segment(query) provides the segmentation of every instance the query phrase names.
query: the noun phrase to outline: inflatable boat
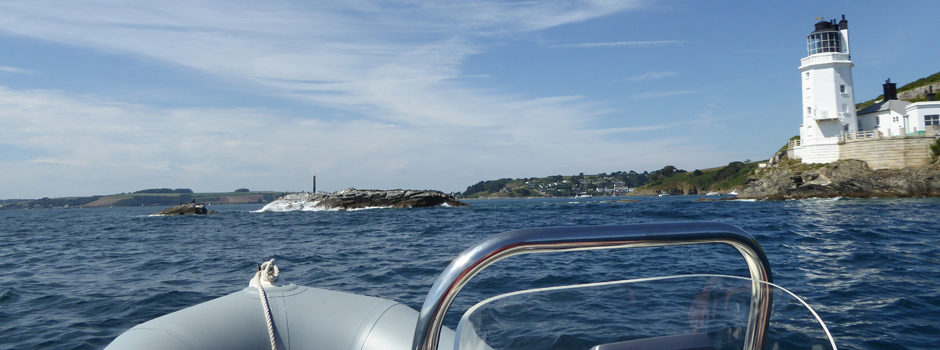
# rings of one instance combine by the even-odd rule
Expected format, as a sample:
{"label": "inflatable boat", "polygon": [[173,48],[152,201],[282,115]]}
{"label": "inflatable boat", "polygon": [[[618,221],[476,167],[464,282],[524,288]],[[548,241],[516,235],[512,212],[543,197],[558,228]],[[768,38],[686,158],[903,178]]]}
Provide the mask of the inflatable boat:
{"label": "inflatable boat", "polygon": [[[459,254],[434,282],[420,311],[391,300],[284,283],[273,260],[262,265],[245,289],[136,325],[115,338],[106,349],[264,349],[423,350],[580,349],[603,350],[649,349],[679,350],[684,349],[837,349],[825,324],[805,300],[773,283],[769,262],[757,241],[738,227],[716,223],[673,223],[606,226],[554,227],[518,230],[497,234]],[[750,276],[707,274],[660,276],[543,287],[500,294],[477,302],[464,313],[454,330],[444,326],[443,319],[458,293],[470,280],[497,261],[519,254],[691,245],[715,244],[732,246],[743,258]]]}

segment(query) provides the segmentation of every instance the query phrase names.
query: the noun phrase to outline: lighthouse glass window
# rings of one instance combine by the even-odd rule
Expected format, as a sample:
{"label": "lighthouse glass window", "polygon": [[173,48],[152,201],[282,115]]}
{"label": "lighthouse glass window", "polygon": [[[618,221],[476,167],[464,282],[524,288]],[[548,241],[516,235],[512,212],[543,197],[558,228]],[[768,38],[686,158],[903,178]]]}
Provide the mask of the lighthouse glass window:
{"label": "lighthouse glass window", "polygon": [[841,39],[838,32],[825,32],[821,33],[812,34],[807,38],[808,44],[808,51],[810,55],[828,52],[841,52]]}

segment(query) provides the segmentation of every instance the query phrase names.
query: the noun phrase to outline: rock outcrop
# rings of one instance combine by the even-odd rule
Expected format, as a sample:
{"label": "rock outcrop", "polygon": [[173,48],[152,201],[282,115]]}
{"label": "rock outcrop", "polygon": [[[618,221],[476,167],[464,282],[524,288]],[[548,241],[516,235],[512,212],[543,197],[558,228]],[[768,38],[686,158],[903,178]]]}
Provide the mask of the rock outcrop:
{"label": "rock outcrop", "polygon": [[330,193],[294,193],[283,196],[263,207],[259,212],[306,210],[310,211],[323,210],[348,210],[372,208],[406,208],[427,207],[443,205],[452,206],[466,206],[466,204],[449,195],[439,191],[427,190],[369,190],[348,189]]}
{"label": "rock outcrop", "polygon": [[179,205],[159,212],[155,215],[200,215],[213,214],[217,212],[211,211],[207,210],[203,204],[191,203]]}
{"label": "rock outcrop", "polygon": [[881,197],[917,197],[940,196],[940,167],[936,164],[913,168],[871,170],[865,161],[851,160],[843,160],[824,165],[793,163],[782,163],[777,166],[761,169],[748,179],[745,185],[740,191],[738,198],[747,199],[769,199],[773,200],[814,198],[849,197],[858,198]]}

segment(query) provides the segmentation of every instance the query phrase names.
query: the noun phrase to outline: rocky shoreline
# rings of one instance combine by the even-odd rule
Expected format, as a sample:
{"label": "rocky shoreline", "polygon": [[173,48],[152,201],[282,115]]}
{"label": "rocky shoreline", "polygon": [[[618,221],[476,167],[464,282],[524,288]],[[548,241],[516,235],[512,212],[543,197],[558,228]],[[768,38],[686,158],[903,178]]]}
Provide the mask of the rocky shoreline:
{"label": "rocky shoreline", "polygon": [[936,163],[925,166],[900,169],[887,169],[871,170],[866,162],[857,160],[844,160],[826,164],[781,163],[774,166],[758,170],[747,181],[739,193],[738,199],[776,200],[843,197],[858,198],[894,197],[923,197],[940,196],[940,166]]}
{"label": "rocky shoreline", "polygon": [[293,193],[285,195],[264,206],[259,212],[275,212],[304,210],[308,211],[327,210],[335,210],[339,211],[372,208],[407,208],[428,207],[444,205],[449,206],[468,206],[453,196],[439,191],[429,190],[361,190],[351,188],[331,193]]}

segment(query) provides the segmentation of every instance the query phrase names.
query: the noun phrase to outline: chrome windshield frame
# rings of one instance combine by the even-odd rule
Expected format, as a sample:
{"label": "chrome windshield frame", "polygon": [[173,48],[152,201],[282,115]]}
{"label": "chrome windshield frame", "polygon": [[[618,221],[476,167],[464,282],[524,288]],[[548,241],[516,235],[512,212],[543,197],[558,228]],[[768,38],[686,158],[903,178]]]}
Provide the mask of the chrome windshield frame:
{"label": "chrome windshield frame", "polygon": [[516,255],[534,253],[666,246],[721,243],[732,246],[742,254],[748,267],[752,284],[752,298],[744,349],[759,350],[765,342],[772,302],[771,292],[764,283],[773,283],[769,262],[762,248],[754,238],[738,227],[726,224],[706,222],[621,225],[552,227],[516,230],[497,234],[466,250],[450,263],[433,284],[420,311],[413,339],[412,350],[436,350],[439,342],[440,333],[446,313],[459,292],[474,276],[497,261]]}

